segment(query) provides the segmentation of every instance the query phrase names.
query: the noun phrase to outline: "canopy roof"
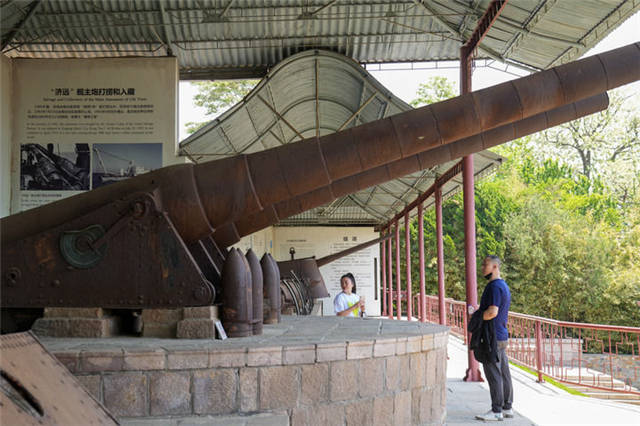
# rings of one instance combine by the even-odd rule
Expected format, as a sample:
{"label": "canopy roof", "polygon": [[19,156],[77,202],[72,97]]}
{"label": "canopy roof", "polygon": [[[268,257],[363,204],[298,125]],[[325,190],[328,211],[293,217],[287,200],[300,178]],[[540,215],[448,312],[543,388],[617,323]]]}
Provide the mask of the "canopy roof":
{"label": "canopy roof", "polygon": [[[273,68],[241,102],[180,143],[180,153],[197,162],[254,152],[301,140],[305,138],[324,135],[406,111],[412,108],[390,92],[354,61],[342,55],[327,51],[311,50],[292,56]],[[405,176],[341,198],[329,204],[280,221],[281,225],[345,224],[384,224],[433,184],[436,179],[458,161],[452,161],[427,170]],[[475,156],[476,175],[483,176],[501,162],[501,157],[488,151],[483,151]],[[448,182],[443,189],[443,194],[448,197],[461,189],[461,177]]]}
{"label": "canopy roof", "polygon": [[[38,58],[144,56],[175,55],[178,59],[182,79],[243,78],[264,76],[269,69],[289,56],[308,49],[323,49],[341,53],[361,63],[418,62],[458,59],[460,45],[469,37],[491,0],[138,0],[5,0],[0,2],[2,49],[7,56]],[[478,48],[478,58],[489,58],[529,69],[542,69],[578,58],[640,8],[638,0],[510,0]]]}

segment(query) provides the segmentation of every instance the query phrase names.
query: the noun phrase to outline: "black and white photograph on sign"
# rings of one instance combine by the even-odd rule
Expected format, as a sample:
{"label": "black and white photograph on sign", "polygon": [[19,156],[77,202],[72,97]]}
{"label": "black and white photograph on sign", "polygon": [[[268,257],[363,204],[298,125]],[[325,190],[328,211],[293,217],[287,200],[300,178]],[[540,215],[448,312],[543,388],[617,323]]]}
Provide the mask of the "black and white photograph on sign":
{"label": "black and white photograph on sign", "polygon": [[89,190],[90,152],[88,143],[67,144],[49,143],[43,144],[35,143],[21,144],[20,173],[20,189],[24,191],[32,190],[45,191],[68,191]]}
{"label": "black and white photograph on sign", "polygon": [[162,167],[162,143],[110,143],[108,144],[94,144],[92,151],[92,187],[95,188],[127,179]]}

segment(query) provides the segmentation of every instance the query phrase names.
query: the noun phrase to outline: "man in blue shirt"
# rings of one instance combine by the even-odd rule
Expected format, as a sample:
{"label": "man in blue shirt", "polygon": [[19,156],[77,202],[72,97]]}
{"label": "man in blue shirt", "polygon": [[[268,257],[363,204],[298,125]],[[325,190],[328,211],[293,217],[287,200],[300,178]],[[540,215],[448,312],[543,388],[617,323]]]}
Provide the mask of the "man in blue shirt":
{"label": "man in blue shirt", "polygon": [[514,416],[512,407],[513,397],[513,389],[506,350],[508,343],[508,332],[507,328],[508,312],[510,307],[511,297],[509,288],[505,281],[501,279],[500,274],[501,261],[498,256],[488,255],[482,263],[482,274],[489,282],[483,292],[479,309],[483,312],[483,320],[488,321],[493,320],[497,343],[499,361],[495,363],[483,363],[483,368],[489,385],[492,404],[492,409],[484,414],[475,416],[477,419],[487,421],[500,421],[505,417],[509,418]]}

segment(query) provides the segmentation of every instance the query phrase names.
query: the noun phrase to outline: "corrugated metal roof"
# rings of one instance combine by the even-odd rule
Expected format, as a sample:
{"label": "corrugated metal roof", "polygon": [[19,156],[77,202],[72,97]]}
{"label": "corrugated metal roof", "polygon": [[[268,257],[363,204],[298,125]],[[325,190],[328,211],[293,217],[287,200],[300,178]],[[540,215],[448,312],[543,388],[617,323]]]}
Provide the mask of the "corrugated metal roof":
{"label": "corrugated metal roof", "polygon": [[[288,58],[273,68],[241,102],[180,143],[180,152],[197,162],[254,152],[314,136],[318,133],[323,135],[393,115],[412,108],[395,96],[350,58],[331,52],[316,50],[301,53]],[[282,220],[279,225],[350,224],[366,224],[379,225],[385,223],[434,183],[435,179],[456,163],[452,161],[433,168],[412,174],[338,199],[331,203]],[[484,151],[475,156],[476,175],[481,177],[500,164],[502,158],[488,151]],[[443,194],[448,197],[461,189],[461,179],[455,179],[444,185]]]}
{"label": "corrugated metal roof", "polygon": [[[245,0],[66,0],[8,0],[0,3],[1,27],[3,52],[10,57],[50,58],[73,57],[154,56],[175,55],[178,59],[182,79],[263,77],[267,70],[291,55],[310,49],[330,50],[348,56],[361,63],[415,62],[458,59],[460,44],[469,37],[490,0]],[[510,0],[477,51],[480,58],[492,58],[530,68],[541,69],[577,58],[640,8],[640,0]]]}

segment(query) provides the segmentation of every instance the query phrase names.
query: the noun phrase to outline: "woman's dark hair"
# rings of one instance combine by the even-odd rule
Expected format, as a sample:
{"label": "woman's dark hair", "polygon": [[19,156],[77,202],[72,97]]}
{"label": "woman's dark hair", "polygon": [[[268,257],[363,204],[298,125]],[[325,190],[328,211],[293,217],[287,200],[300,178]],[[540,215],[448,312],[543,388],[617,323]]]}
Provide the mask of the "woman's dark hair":
{"label": "woman's dark hair", "polygon": [[356,288],[356,281],[354,275],[350,272],[349,272],[341,276],[340,280],[341,282],[343,278],[349,278],[351,281],[353,285],[352,289],[352,293],[357,293]]}

